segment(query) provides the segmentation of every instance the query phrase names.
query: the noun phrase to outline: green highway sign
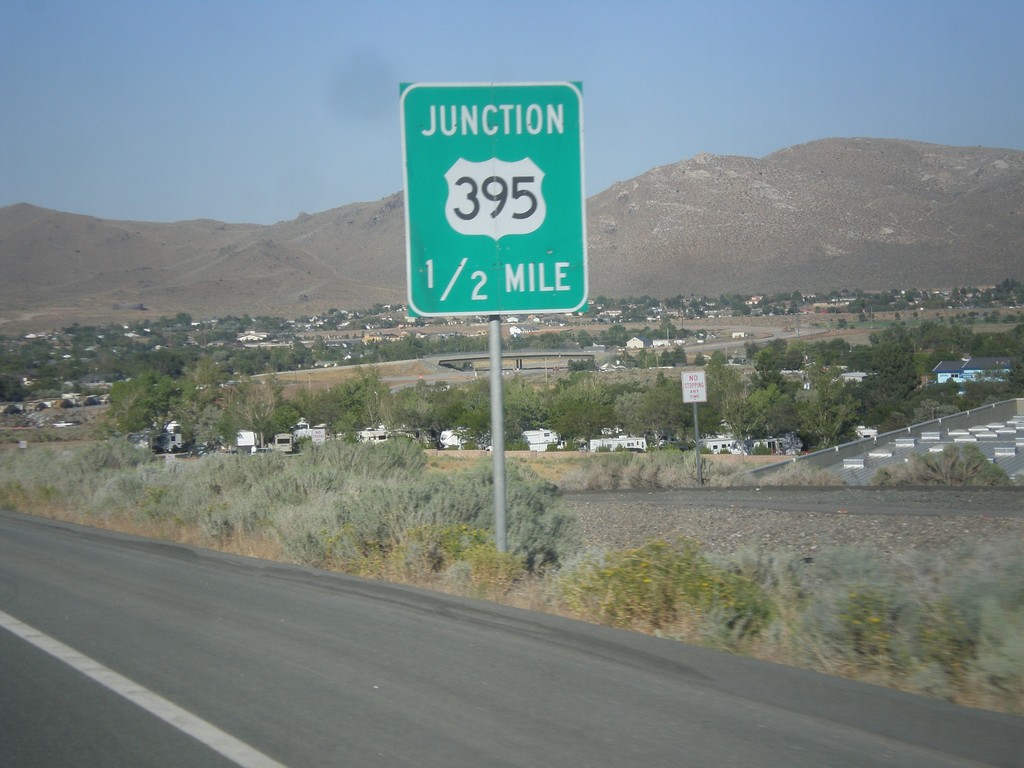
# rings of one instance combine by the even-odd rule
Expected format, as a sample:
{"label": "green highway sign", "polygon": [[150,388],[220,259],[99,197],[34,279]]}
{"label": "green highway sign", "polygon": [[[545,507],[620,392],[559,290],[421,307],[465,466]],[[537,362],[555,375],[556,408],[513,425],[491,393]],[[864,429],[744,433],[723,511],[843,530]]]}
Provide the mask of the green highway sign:
{"label": "green highway sign", "polygon": [[519,83],[513,84],[405,84],[400,92],[405,183],[408,302],[409,314],[427,316],[484,315],[579,311],[587,306],[582,88],[574,83]]}

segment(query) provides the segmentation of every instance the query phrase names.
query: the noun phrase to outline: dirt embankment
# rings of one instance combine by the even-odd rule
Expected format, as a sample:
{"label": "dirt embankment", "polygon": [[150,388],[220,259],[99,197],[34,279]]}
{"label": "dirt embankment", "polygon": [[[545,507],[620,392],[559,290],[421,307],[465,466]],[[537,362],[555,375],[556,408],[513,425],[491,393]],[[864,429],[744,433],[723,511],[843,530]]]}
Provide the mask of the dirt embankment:
{"label": "dirt embankment", "polygon": [[578,516],[587,545],[600,548],[622,548],[636,546],[655,538],[670,540],[682,536],[702,541],[709,552],[728,553],[750,547],[790,551],[809,558],[824,548],[840,546],[868,547],[885,556],[894,557],[915,550],[943,550],[980,542],[1024,541],[1024,488],[960,488],[896,489],[843,487],[839,488],[702,488],[656,491],[583,492],[564,495],[565,503]]}

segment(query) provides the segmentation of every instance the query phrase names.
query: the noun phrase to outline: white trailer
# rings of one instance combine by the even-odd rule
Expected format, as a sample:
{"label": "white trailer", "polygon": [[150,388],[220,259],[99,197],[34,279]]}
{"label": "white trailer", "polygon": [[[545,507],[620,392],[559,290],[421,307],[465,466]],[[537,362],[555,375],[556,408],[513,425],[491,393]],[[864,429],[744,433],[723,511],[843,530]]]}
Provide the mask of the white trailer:
{"label": "white trailer", "polygon": [[466,442],[459,430],[443,430],[440,434],[438,444],[441,449],[463,449]]}
{"label": "white trailer", "polygon": [[327,428],[326,424],[319,424],[315,426],[310,426],[309,422],[301,419],[296,425],[292,432],[293,436],[296,441],[306,438],[310,439],[314,445],[323,445],[327,439]]}
{"label": "white trailer", "polygon": [[388,432],[383,426],[376,428],[372,428],[361,430],[358,434],[358,441],[365,443],[367,442],[372,443],[383,442],[388,439]]}
{"label": "white trailer", "polygon": [[248,430],[238,430],[236,437],[236,448],[239,453],[246,453],[255,454],[262,445],[262,438],[260,434],[254,431]]}
{"label": "white trailer", "polygon": [[701,438],[701,449],[716,454],[727,452],[736,455],[744,453],[743,447],[737,439],[732,435],[726,435],[719,434],[715,435],[708,435]]}
{"label": "white trailer", "polygon": [[274,452],[290,454],[294,452],[295,448],[294,437],[291,433],[277,433],[274,437],[272,448]]}
{"label": "white trailer", "polygon": [[624,436],[609,437],[593,439],[589,440],[589,449],[591,452],[604,450],[611,451],[620,450],[638,452],[645,452],[647,448],[646,438],[640,437]]}
{"label": "white trailer", "polygon": [[551,430],[540,429],[538,430],[527,430],[522,433],[523,438],[527,443],[531,451],[543,452],[548,450],[549,446],[564,447],[564,443],[560,439],[558,433]]}
{"label": "white trailer", "polygon": [[158,453],[177,453],[181,451],[183,447],[183,438],[180,424],[176,421],[170,421],[165,424],[160,433],[156,438],[154,446],[154,450]]}

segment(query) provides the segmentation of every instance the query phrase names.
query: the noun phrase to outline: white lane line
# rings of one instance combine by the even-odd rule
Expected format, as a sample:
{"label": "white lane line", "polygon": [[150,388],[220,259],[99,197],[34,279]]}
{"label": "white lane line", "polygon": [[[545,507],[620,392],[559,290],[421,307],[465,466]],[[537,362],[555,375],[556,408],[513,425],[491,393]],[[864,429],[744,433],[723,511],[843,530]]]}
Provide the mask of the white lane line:
{"label": "white lane line", "polygon": [[101,684],[107,688],[207,746],[243,768],[285,768],[285,766],[225,732],[162,697],[36,629],[0,611],[0,626]]}

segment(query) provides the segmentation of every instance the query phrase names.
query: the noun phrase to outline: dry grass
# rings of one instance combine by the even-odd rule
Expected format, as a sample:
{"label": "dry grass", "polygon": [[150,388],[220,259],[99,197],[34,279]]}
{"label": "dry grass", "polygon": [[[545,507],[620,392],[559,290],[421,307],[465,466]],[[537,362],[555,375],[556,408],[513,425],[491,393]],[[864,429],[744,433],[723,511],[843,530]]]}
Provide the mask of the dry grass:
{"label": "dry grass", "polygon": [[[617,460],[640,467],[658,464],[672,464],[676,458],[682,463],[684,454],[676,452],[655,452],[644,454],[591,453],[574,451],[506,451],[507,465],[523,468],[547,482],[567,490],[576,490],[567,486],[567,481],[584,474],[606,474],[602,466],[604,462]],[[739,480],[747,470],[768,463],[778,462],[779,457],[737,456],[702,456],[705,481],[709,484],[726,485]],[[492,453],[480,450],[429,450],[427,464],[430,469],[442,472],[458,472],[482,462],[492,462]],[[684,481],[680,479],[680,488],[695,484],[687,474]]]}
{"label": "dry grass", "polygon": [[[587,454],[570,451],[537,452],[533,451],[505,451],[506,465],[524,468],[534,475],[552,484],[560,486],[565,475],[574,469],[583,465],[592,458]],[[458,472],[482,462],[493,462],[493,453],[483,450],[427,450],[427,465],[430,469],[442,472]]]}
{"label": "dry grass", "polygon": [[170,521],[143,521],[132,515],[120,514],[103,518],[87,514],[61,503],[57,504],[36,505],[23,513],[55,520],[167,542],[259,559],[286,562],[280,542],[265,536],[242,533],[226,537],[212,538],[204,534],[198,527],[181,525]]}

